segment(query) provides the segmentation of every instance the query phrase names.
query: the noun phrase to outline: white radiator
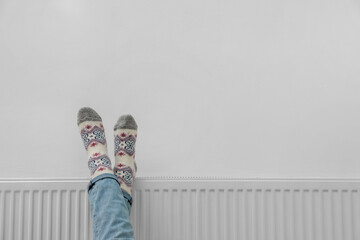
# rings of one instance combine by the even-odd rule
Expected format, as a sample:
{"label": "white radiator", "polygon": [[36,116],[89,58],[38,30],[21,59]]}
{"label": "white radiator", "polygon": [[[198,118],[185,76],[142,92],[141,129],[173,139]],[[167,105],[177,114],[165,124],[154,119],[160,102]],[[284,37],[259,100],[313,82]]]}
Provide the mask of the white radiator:
{"label": "white radiator", "polygon": [[[223,179],[179,178],[136,178],[134,188],[134,200],[131,215],[136,240],[280,240],[360,240],[360,180],[330,179],[293,180],[285,179]],[[53,240],[92,239],[92,231],[90,219],[90,210],[86,190],[87,180],[9,180],[1,179],[0,184],[0,240],[7,240]]]}

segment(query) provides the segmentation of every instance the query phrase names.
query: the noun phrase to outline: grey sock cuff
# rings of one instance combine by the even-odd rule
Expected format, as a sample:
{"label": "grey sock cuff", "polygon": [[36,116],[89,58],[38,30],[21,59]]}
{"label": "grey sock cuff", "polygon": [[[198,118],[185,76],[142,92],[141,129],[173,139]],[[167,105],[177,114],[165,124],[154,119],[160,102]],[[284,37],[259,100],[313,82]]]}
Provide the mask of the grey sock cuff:
{"label": "grey sock cuff", "polygon": [[114,127],[114,131],[118,129],[130,129],[137,130],[138,127],[136,122],[132,115],[127,114],[129,115],[122,115],[118,120]]}
{"label": "grey sock cuff", "polygon": [[78,125],[82,123],[82,122],[89,121],[102,121],[102,120],[100,116],[96,111],[89,107],[82,107],[78,112],[77,119],[77,123]]}

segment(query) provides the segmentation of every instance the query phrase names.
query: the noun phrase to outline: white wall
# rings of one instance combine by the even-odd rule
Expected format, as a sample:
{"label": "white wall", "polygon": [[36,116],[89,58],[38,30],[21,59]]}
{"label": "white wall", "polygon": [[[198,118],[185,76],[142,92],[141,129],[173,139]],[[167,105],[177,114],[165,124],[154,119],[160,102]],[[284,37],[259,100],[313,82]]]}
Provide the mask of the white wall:
{"label": "white wall", "polygon": [[0,178],[29,178],[88,177],[87,158],[76,124],[77,110],[84,106],[91,106],[102,115],[108,141],[109,154],[113,155],[112,128],[119,115],[131,113],[139,124],[136,159],[139,167],[138,176],[205,176],[262,177],[360,177],[360,3],[354,0],[290,1],[187,0],[183,1],[156,0],[150,1],[112,0],[105,1],[83,0],[0,0],[0,53],[1,159]]}

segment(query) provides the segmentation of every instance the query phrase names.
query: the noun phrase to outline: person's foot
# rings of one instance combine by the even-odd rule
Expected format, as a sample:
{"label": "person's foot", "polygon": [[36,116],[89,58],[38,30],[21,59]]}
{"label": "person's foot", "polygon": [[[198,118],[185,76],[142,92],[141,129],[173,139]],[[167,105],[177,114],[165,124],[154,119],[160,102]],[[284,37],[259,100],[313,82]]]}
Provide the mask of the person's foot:
{"label": "person's foot", "polygon": [[135,160],[135,148],[137,136],[137,124],[134,118],[130,115],[122,115],[118,120],[114,127],[114,154],[115,158],[114,173],[115,175],[121,183],[121,189],[125,191],[132,196],[132,187],[134,180],[136,174],[137,168]]}
{"label": "person's foot", "polygon": [[96,111],[89,107],[83,107],[78,111],[77,120],[78,127],[84,144],[85,150],[87,151],[88,159],[88,166],[90,170],[91,175],[91,179],[92,179],[101,174],[106,173],[113,173],[111,165],[111,161],[108,155],[107,150],[107,144],[104,129],[100,115]]}

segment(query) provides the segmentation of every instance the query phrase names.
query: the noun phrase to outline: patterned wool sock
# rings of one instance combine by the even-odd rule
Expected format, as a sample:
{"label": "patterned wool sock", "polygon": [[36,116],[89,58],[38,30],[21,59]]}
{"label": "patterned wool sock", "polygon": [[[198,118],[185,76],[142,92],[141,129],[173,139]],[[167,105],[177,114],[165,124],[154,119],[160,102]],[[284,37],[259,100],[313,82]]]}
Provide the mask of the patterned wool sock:
{"label": "patterned wool sock", "polygon": [[108,155],[107,150],[107,144],[104,129],[100,115],[96,111],[88,107],[84,107],[79,110],[78,115],[77,122],[78,126],[88,157],[88,166],[90,170],[92,179],[101,174],[106,173],[113,173],[111,166],[111,161]]}
{"label": "patterned wool sock", "polygon": [[137,168],[135,160],[135,147],[137,135],[137,125],[135,119],[130,115],[122,115],[118,120],[114,127],[114,150],[115,160],[114,173],[117,177],[121,184],[121,189],[129,193],[132,197],[132,187],[134,180],[136,174]]}

